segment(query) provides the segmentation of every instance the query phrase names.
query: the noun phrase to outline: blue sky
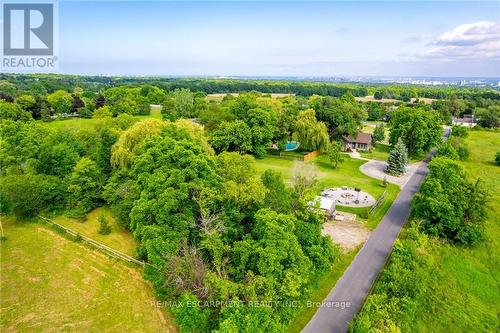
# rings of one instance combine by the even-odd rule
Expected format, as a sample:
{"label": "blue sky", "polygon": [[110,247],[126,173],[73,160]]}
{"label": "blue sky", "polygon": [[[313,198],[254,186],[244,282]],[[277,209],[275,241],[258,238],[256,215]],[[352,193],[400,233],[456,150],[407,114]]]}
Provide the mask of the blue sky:
{"label": "blue sky", "polygon": [[91,74],[168,75],[227,75],[302,76],[479,76],[500,77],[500,2],[271,2],[82,2],[59,2],[59,71],[66,73]]}

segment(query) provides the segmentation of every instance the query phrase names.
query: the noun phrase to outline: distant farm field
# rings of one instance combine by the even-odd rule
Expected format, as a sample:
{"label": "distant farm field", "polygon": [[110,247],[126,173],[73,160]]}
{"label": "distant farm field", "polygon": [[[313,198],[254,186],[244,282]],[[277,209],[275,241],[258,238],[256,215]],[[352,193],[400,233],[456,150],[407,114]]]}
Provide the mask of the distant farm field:
{"label": "distant farm field", "polygon": [[110,258],[103,254],[66,238],[44,225],[27,222],[15,222],[8,218],[2,218],[3,228],[7,239],[1,243],[1,318],[0,331],[5,332],[166,332],[175,330],[168,315],[153,306],[154,295],[151,286],[143,280],[140,270]]}
{"label": "distant farm field", "polygon": [[[390,103],[394,103],[403,102],[403,101],[395,99],[389,98],[375,99],[374,96],[364,96],[362,97],[355,97],[356,100],[362,102],[371,102]],[[424,103],[430,105],[431,103],[437,99],[427,98],[418,98],[419,101],[423,101]],[[417,99],[412,97],[411,101],[413,102]]]}
{"label": "distant farm field", "polygon": [[[207,99],[210,100],[220,101],[221,100],[227,95],[232,95],[230,96],[238,97],[239,95],[239,93],[216,93],[212,94],[207,94]],[[283,93],[272,93],[268,94],[263,94],[265,95],[269,95],[273,98],[280,98],[290,96],[295,96],[295,94]]]}

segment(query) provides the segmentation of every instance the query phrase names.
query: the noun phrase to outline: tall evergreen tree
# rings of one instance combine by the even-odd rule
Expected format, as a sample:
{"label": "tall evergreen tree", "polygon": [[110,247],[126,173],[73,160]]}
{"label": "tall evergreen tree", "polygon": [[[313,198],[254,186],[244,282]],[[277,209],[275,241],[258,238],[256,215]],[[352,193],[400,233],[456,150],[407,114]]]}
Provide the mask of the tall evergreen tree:
{"label": "tall evergreen tree", "polygon": [[400,138],[397,143],[391,151],[388,160],[388,165],[386,171],[387,173],[398,176],[404,174],[406,171],[406,167],[408,163],[408,153],[406,147]]}

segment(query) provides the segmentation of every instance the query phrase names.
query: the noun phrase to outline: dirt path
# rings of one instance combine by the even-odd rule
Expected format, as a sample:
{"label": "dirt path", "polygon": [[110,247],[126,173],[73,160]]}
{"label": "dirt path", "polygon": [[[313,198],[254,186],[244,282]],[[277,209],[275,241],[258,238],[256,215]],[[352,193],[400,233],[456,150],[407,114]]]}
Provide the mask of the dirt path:
{"label": "dirt path", "polygon": [[329,222],[323,224],[322,235],[326,235],[330,236],[335,244],[339,244],[345,254],[346,253],[356,248],[360,245],[365,243],[371,233],[361,222],[346,220],[347,221],[335,222]]}

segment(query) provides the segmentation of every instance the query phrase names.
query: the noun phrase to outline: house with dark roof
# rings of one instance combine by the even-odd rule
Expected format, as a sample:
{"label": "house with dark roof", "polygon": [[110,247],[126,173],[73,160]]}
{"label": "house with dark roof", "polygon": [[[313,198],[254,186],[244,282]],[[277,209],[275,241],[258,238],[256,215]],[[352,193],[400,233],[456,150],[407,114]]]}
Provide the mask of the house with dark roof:
{"label": "house with dark roof", "polygon": [[364,151],[368,150],[372,148],[372,135],[373,134],[360,132],[355,138],[350,135],[346,136],[343,136],[344,149],[345,151],[360,150]]}

